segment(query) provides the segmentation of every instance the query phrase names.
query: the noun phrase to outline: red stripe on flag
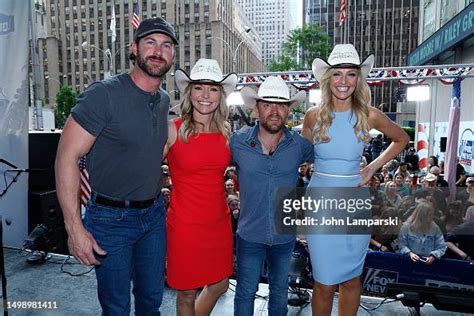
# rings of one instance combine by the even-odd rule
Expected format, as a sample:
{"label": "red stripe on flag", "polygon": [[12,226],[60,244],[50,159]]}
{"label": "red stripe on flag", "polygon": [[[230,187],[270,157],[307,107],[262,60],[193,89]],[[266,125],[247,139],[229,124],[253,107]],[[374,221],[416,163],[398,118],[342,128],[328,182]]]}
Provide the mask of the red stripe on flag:
{"label": "red stripe on flag", "polygon": [[86,159],[87,158],[83,157],[80,160],[79,166],[80,174],[80,187],[79,194],[80,204],[84,206],[84,208],[87,204],[91,196],[91,188],[89,179],[89,175],[86,168]]}
{"label": "red stripe on flag", "polygon": [[340,26],[342,26],[343,23],[346,19],[347,18],[346,13],[346,0],[341,0],[340,8],[339,25]]}
{"label": "red stripe on flag", "polygon": [[137,30],[140,23],[139,12],[139,8],[138,3],[139,2],[135,1],[133,6],[133,10],[132,25],[134,30]]}

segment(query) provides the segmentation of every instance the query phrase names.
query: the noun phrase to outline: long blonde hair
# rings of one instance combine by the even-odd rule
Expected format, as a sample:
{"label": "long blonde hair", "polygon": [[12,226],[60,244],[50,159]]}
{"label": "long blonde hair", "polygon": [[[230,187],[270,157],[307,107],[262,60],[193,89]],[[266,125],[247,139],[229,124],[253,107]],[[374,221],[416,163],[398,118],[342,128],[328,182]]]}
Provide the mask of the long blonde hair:
{"label": "long blonde hair", "polygon": [[432,204],[427,201],[422,201],[418,203],[412,215],[406,220],[410,227],[410,230],[414,233],[419,233],[424,234],[428,233],[432,226],[436,225],[433,220],[434,208]]}
{"label": "long blonde hair", "polygon": [[[332,93],[330,87],[330,80],[334,73],[339,70],[332,68],[327,71],[322,77],[321,82],[322,101],[320,106],[317,110],[315,117],[315,124],[313,128],[313,143],[324,143],[329,142],[330,138],[328,134],[328,130],[332,123],[332,114],[334,110],[334,106],[332,102]],[[368,120],[371,97],[370,90],[366,80],[362,77],[360,69],[357,71],[358,75],[356,88],[352,96],[352,110],[355,114],[357,119],[354,129],[354,133],[359,140],[368,143],[370,140]]]}
{"label": "long blonde hair", "polygon": [[[184,92],[183,98],[180,104],[182,123],[178,132],[179,136],[185,143],[189,142],[188,137],[196,135],[200,132],[198,126],[200,123],[195,121],[193,117],[193,110],[194,108],[191,101],[191,90],[195,83],[190,83],[186,88]],[[225,137],[228,142],[231,132],[231,128],[227,120],[229,112],[226,102],[226,95],[221,85],[217,85],[220,90],[220,101],[219,105],[213,114],[213,120],[215,123],[219,132]]]}

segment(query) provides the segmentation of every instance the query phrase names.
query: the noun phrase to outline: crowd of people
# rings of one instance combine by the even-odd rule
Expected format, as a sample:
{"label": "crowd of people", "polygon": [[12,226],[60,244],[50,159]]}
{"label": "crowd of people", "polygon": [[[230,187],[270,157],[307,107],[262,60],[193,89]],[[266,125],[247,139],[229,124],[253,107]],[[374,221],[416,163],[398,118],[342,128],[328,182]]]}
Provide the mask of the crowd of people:
{"label": "crowd of people", "polygon": [[[453,197],[449,197],[448,183],[443,177],[443,162],[438,163],[438,159],[434,156],[429,157],[428,172],[419,169],[418,164],[419,159],[413,147],[408,147],[403,161],[399,160],[402,155],[388,162],[376,173],[372,177],[368,184],[371,196],[373,216],[380,219],[399,218],[399,225],[378,227],[373,233],[370,243],[370,249],[407,254],[418,262],[423,257],[428,257],[427,264],[431,264],[433,259],[448,258],[470,260],[474,254],[474,233],[472,219],[474,212],[474,175],[467,174],[461,164],[457,163],[456,174],[457,194]],[[314,169],[314,165],[302,164],[299,170],[299,186],[306,187]],[[373,156],[367,149],[364,157],[370,162]],[[381,141],[383,138],[374,138],[371,143]],[[377,153],[377,158],[384,149],[383,144],[381,151]]]}
{"label": "crowd of people", "polygon": [[[371,249],[409,254],[414,261],[424,261],[419,259],[425,257],[429,259],[426,263],[431,264],[433,260],[443,257],[466,260],[472,259],[474,240],[472,230],[468,235],[461,227],[472,227],[473,223],[469,223],[472,219],[472,214],[474,210],[474,176],[465,175],[464,170],[458,169],[458,176],[463,182],[457,189],[456,196],[450,196],[447,183],[444,179],[439,166],[433,165],[429,168],[429,172],[422,176],[418,176],[418,170],[411,170],[412,173],[404,172],[407,164],[394,162],[390,165],[399,167],[384,166],[384,170],[388,172],[385,177],[381,174],[375,174],[369,184],[373,205],[373,213],[376,218],[396,217],[400,219],[400,227],[382,227],[372,235]],[[390,180],[395,177],[395,181]]]}
{"label": "crowd of people", "polygon": [[[362,60],[352,44],[336,45],[327,60],[316,58],[312,65],[313,74],[321,86],[322,104],[307,111],[301,135],[288,129],[286,123],[291,110],[306,100],[305,91],[292,95],[287,83],[279,76],[268,76],[258,88],[244,87],[241,92],[245,106],[254,111],[258,121],[255,126],[232,134],[228,118],[227,96],[237,87],[237,74],[224,74],[216,60],[201,58],[188,71],[180,69],[175,72],[176,85],[181,94],[180,117],[167,121],[170,98],[161,86],[162,78],[172,67],[178,41],[174,28],[162,18],[151,18],[141,22],[135,33],[130,58],[134,65],[131,71],[90,85],[79,97],[64,128],[58,149],[56,164],[57,193],[63,211],[70,253],[82,264],[95,266],[98,296],[104,315],[130,315],[130,287],[132,282],[136,315],[159,315],[165,281],[177,291],[176,308],[177,315],[209,315],[220,296],[228,289],[230,276],[235,272],[237,281],[234,305],[235,316],[253,316],[255,298],[263,267],[266,262],[269,287],[268,311],[270,315],[287,315],[288,274],[296,239],[295,234],[279,234],[275,228],[276,193],[279,188],[310,187],[360,187],[369,184],[375,216],[382,218],[396,216],[403,218],[403,225],[365,235],[306,235],[314,276],[312,307],[314,315],[331,315],[335,289],[339,289],[339,314],[356,315],[360,299],[362,270],[368,247],[407,254],[414,261],[431,264],[445,254],[447,247],[457,258],[466,259],[472,258],[472,241],[462,233],[472,229],[474,216],[474,177],[468,177],[466,190],[459,193],[460,201],[448,203],[447,196],[437,185],[442,185],[442,167],[433,158],[428,174],[418,179],[416,154],[412,148],[403,151],[409,140],[408,135],[382,112],[371,107],[370,92],[366,79],[374,63],[373,54]],[[78,197],[80,177],[77,162],[86,153],[92,191],[83,222],[81,218]],[[371,141],[369,131],[375,127],[392,140],[385,144],[380,136]],[[237,263],[234,271],[234,244]]]}

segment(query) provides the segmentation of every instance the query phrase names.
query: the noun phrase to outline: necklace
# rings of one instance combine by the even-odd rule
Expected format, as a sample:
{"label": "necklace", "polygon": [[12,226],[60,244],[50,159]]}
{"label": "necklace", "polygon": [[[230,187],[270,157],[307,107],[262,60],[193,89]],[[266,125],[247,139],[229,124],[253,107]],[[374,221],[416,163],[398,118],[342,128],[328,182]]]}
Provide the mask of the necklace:
{"label": "necklace", "polygon": [[274,144],[273,144],[269,146],[268,146],[263,142],[261,142],[262,145],[264,150],[264,154],[272,155],[275,150],[276,150],[277,144],[278,143]]}
{"label": "necklace", "polygon": [[271,155],[275,152],[282,137],[282,134],[276,141],[271,144],[267,144],[259,137],[260,142],[262,145],[264,154]]}

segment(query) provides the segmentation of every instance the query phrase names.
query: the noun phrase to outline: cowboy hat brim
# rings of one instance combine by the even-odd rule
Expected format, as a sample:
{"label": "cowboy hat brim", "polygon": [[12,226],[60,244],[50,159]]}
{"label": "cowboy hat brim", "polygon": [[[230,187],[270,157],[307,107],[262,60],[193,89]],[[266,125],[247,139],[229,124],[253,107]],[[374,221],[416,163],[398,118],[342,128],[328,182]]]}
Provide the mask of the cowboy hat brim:
{"label": "cowboy hat brim", "polygon": [[331,65],[325,60],[321,58],[317,58],[313,61],[312,66],[312,70],[315,77],[318,82],[321,82],[321,79],[328,69],[333,68],[348,68],[351,66],[356,67],[361,69],[361,73],[363,78],[367,78],[367,77],[371,70],[373,66],[374,62],[374,55],[372,54],[367,56],[363,62],[359,65],[355,64],[347,64]]}
{"label": "cowboy hat brim", "polygon": [[236,73],[231,73],[227,75],[220,81],[216,81],[208,79],[202,79],[194,80],[182,69],[178,69],[175,73],[175,82],[178,89],[183,94],[187,86],[191,83],[203,83],[218,84],[222,86],[227,97],[232,92],[233,92],[236,86],[238,79]]}
{"label": "cowboy hat brim", "polygon": [[284,103],[288,102],[291,110],[299,105],[305,101],[306,96],[304,91],[300,91],[291,98],[289,100],[285,100],[280,98],[264,97],[260,97],[257,92],[253,89],[249,87],[245,87],[241,89],[241,95],[245,106],[251,109],[255,109],[257,101],[262,100],[262,101],[280,103]]}

